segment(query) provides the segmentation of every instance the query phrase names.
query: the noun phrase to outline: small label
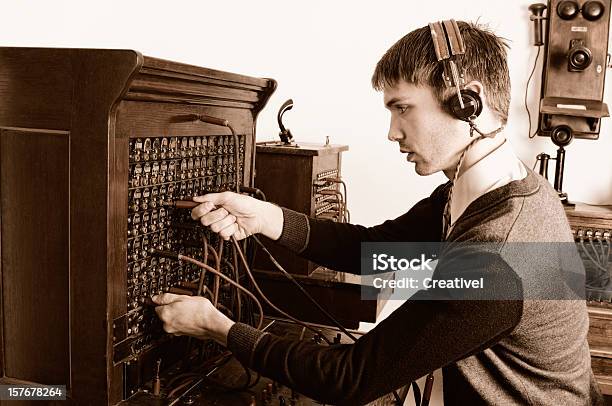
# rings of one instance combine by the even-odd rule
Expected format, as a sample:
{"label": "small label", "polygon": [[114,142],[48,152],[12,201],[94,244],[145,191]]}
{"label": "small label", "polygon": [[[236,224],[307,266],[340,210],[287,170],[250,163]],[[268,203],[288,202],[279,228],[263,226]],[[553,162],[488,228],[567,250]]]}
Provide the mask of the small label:
{"label": "small label", "polygon": [[588,28],[584,26],[572,26],[571,29],[572,32],[587,32],[588,30]]}
{"label": "small label", "polygon": [[557,108],[567,109],[580,110],[587,110],[587,107],[583,105],[564,104],[557,104]]}

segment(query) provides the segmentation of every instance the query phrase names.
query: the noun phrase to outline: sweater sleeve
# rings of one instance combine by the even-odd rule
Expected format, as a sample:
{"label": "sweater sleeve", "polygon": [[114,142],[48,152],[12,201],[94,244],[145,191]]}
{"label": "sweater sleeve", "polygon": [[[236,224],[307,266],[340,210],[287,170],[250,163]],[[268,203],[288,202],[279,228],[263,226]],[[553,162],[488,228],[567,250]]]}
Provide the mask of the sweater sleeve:
{"label": "sweater sleeve", "polygon": [[381,242],[390,241],[413,242],[423,242],[440,241],[442,229],[442,217],[449,183],[439,187],[427,198],[420,201],[406,213],[393,220],[388,220],[381,224],[371,227],[311,218],[305,215],[287,209],[283,209],[284,222],[281,236],[277,242],[297,253],[301,256],[316,263],[338,271],[353,273],[360,273],[360,251],[362,242]]}
{"label": "sweater sleeve", "polygon": [[[318,401],[342,405],[355,405],[369,402],[439,368],[488,348],[510,333],[519,322],[522,315],[522,292],[520,280],[509,266],[497,255],[474,254],[470,275],[483,274],[486,278],[487,290],[474,294],[465,291],[462,300],[450,300],[456,293],[428,291],[417,292],[417,297],[406,302],[370,332],[364,335],[353,344],[325,346],[283,338],[261,332],[243,324],[233,325],[228,337],[228,346],[245,365]],[[435,270],[439,277],[452,277],[460,270],[448,269]],[[486,295],[496,294],[502,290],[514,300],[494,300]]]}

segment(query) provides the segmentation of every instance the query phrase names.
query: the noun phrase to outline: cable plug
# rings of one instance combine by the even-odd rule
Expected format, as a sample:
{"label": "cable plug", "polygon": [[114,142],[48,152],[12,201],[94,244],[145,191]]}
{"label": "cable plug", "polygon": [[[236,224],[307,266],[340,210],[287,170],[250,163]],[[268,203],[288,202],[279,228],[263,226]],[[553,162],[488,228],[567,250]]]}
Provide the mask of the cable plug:
{"label": "cable plug", "polygon": [[175,260],[179,261],[179,254],[171,251],[162,250],[158,250],[157,249],[153,250],[152,255]]}
{"label": "cable plug", "polygon": [[192,201],[186,200],[176,200],[172,201],[164,201],[163,204],[165,206],[182,209],[192,209],[200,204],[200,203]]}
{"label": "cable plug", "polygon": [[161,392],[161,382],[160,375],[161,359],[158,359],[156,363],[156,372],[155,377],[153,383],[153,395],[156,396],[160,396]]}

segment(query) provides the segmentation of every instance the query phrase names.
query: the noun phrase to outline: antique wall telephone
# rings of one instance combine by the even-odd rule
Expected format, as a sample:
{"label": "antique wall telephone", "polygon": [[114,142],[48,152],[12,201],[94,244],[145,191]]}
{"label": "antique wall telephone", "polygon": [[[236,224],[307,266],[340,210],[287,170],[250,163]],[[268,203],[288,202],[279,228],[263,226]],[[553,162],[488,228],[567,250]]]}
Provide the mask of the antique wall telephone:
{"label": "antique wall telephone", "polygon": [[[608,45],[611,0],[549,0],[547,4],[538,3],[528,6],[532,14],[530,18],[534,23],[534,45],[539,47],[544,45],[544,65],[539,109],[538,128],[534,134],[529,134],[530,138],[536,135],[549,136],[558,149],[556,159],[546,154],[538,155],[540,175],[547,176],[549,159],[556,160],[554,187],[564,204],[570,205],[566,193],[562,191],[563,175],[565,160],[565,149],[574,138],[595,140],[599,138],[601,119],[609,116],[608,106],[603,100],[606,69],[609,62]],[[543,21],[547,21],[544,38]]]}

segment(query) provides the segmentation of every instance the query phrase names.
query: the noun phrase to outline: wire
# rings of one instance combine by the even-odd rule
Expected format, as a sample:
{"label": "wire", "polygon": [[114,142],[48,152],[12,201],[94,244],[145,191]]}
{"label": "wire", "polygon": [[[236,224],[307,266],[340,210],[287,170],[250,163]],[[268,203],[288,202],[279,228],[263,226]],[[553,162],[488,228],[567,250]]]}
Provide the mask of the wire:
{"label": "wire", "polygon": [[215,274],[214,284],[213,289],[213,306],[217,307],[219,295],[220,283],[219,276],[221,268],[221,258],[223,254],[223,241],[220,237],[217,252],[218,254],[216,258],[216,268],[219,272],[219,274]]}
{"label": "wire", "polygon": [[[322,190],[317,193],[327,196],[333,196],[337,198],[334,202],[332,199],[331,203],[336,203],[338,207],[337,217],[338,221],[342,222],[346,218],[345,215],[344,210],[346,206],[344,202],[342,193],[340,191],[331,189],[333,190]],[[325,202],[329,202],[329,200],[325,200]]]}
{"label": "wire", "polygon": [[[239,266],[237,257],[236,248],[232,245],[232,255],[234,275],[236,280],[236,283],[240,284],[240,279]],[[240,293],[240,289],[235,291],[236,295],[236,308],[237,314],[236,321],[240,322],[241,316],[241,311],[242,305]]]}
{"label": "wire", "polygon": [[[217,251],[209,244],[207,246],[207,253],[208,251],[212,255],[215,262],[216,263],[218,263],[220,261],[220,257]],[[208,262],[204,262],[207,263],[208,265]]]}
{"label": "wire", "polygon": [[[200,278],[199,281],[197,295],[200,296],[202,295],[204,287],[204,283],[205,279],[206,271],[205,269],[201,268]],[[202,235],[203,249],[203,261],[204,263],[208,263],[208,242],[206,236]],[[209,292],[211,291],[206,287]]]}
{"label": "wire", "polygon": [[256,298],[254,294],[249,291],[241,285],[235,282],[228,277],[223,274],[215,269],[195,259],[188,256],[182,254],[178,254],[178,260],[182,260],[196,265],[205,269],[209,272],[211,272],[232,285],[241,290],[246,294],[252,299],[254,300],[259,310],[259,321],[257,327],[259,330],[263,323],[263,309],[260,301]]}
{"label": "wire", "polygon": [[602,248],[602,254],[601,258],[593,242],[593,238],[589,238],[588,240],[591,247],[599,264],[603,267],[604,267],[603,258],[603,245]]}
{"label": "wire", "polygon": [[451,220],[451,215],[450,211],[454,187],[458,178],[461,167],[469,149],[481,138],[478,137],[474,138],[462,152],[459,159],[450,188],[447,198],[443,213],[443,220],[442,235],[443,239],[446,239],[452,227]]}
{"label": "wire", "polygon": [[528,91],[530,82],[536,69],[541,50],[541,46],[538,46],[538,48],[534,64],[526,85],[524,102],[525,108],[527,112],[529,124],[528,135],[530,139],[534,138],[537,132],[537,129],[532,136],[531,129],[532,128],[531,121],[531,114],[529,109],[527,100],[528,96]]}
{"label": "wire", "polygon": [[177,375],[171,378],[165,385],[166,387],[170,387],[174,385],[177,382],[183,379],[188,378],[198,377],[202,374],[198,372],[186,372]]}
{"label": "wire", "polygon": [[267,201],[266,194],[265,196],[264,192],[257,188],[251,187],[249,187],[241,185],[240,188],[240,192],[242,192],[252,194],[260,197],[260,200]]}
{"label": "wire", "polygon": [[348,210],[348,201],[347,186],[345,182],[340,178],[327,178],[326,180],[337,183],[339,183],[342,185],[344,194],[344,212],[345,216],[342,217],[345,219],[345,222],[350,223],[350,214]]}
{"label": "wire", "polygon": [[[178,380],[186,378],[188,379],[187,381],[174,388],[167,396],[167,398],[171,398],[178,392],[187,386],[192,385],[197,379],[205,380],[223,389],[228,392],[237,392],[244,391],[252,387],[251,379],[252,375],[250,370],[242,364],[240,364],[245,372],[246,382],[237,387],[232,387],[225,384],[212,378],[211,375],[215,373],[221,367],[227,363],[231,358],[232,352],[227,351],[222,353],[219,359],[213,361],[213,369],[206,373],[185,373],[174,377],[172,381],[176,382]],[[198,385],[201,381],[195,384]],[[256,383],[259,378],[255,381]]]}
{"label": "wire", "polygon": [[[215,373],[218,369],[230,361],[232,355],[231,351],[227,350],[212,359],[204,364],[203,368],[207,368],[212,365],[213,369],[205,373],[203,372],[188,372],[180,374],[172,378],[165,386],[171,386],[176,382],[184,378],[194,378],[189,382],[193,382],[198,378],[203,378],[216,386],[221,388],[228,392],[244,391],[249,389],[258,384],[261,378],[260,374],[256,372],[256,378],[252,382],[252,372],[244,364],[240,363],[240,364],[245,372],[246,382],[242,385],[238,387],[231,387],[223,383],[212,378],[211,375]],[[260,330],[265,332],[276,321],[272,321]],[[172,395],[187,385],[182,385],[178,388],[176,388],[171,393]]]}
{"label": "wire", "polygon": [[240,248],[238,242],[234,236],[231,236],[232,241],[237,248],[237,252],[254,287],[257,292],[272,309],[289,319],[307,328],[312,331],[316,334],[320,335],[323,339],[327,343],[331,345],[333,343],[324,336],[322,332],[312,327],[306,323],[294,317],[282,310],[272,303],[262,291],[256,281]]}
{"label": "wire", "polygon": [[580,243],[585,253],[589,258],[594,265],[601,270],[602,270],[607,273],[608,273],[608,270],[601,265],[597,260],[593,258],[586,248],[586,247],[584,244],[584,239],[582,238],[580,238]]}
{"label": "wire", "polygon": [[184,388],[190,385],[196,380],[202,377],[198,373],[198,375],[190,379],[171,390],[167,396],[168,398],[172,398],[175,394]]}

